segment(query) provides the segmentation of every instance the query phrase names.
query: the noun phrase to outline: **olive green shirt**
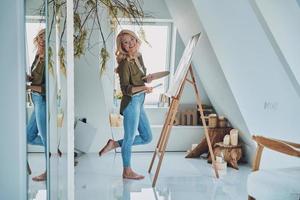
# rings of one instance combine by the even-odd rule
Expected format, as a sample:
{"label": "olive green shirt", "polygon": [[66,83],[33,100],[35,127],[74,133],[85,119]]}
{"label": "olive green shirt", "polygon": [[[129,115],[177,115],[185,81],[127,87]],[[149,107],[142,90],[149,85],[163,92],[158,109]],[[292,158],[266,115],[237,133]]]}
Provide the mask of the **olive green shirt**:
{"label": "olive green shirt", "polygon": [[142,71],[136,63],[134,59],[130,60],[125,59],[120,62],[118,68],[118,72],[120,80],[120,85],[123,96],[122,97],[120,109],[120,113],[122,116],[124,110],[130,102],[133,94],[132,91],[132,87],[140,86],[144,86],[145,84],[144,80],[142,78],[146,76],[146,69],[144,65],[143,60],[141,56],[139,56],[138,59],[142,68]]}
{"label": "olive green shirt", "polygon": [[32,81],[31,85],[36,86],[41,86],[42,88],[42,93],[45,93],[45,62],[43,58],[39,58],[39,57],[40,56],[36,55],[31,67],[31,71]]}

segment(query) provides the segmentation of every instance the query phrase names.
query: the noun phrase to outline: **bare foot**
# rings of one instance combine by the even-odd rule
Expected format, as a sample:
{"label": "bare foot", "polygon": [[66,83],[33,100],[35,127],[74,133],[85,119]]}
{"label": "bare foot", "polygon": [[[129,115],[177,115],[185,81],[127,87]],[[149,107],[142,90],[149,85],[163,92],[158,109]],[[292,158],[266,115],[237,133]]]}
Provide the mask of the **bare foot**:
{"label": "bare foot", "polygon": [[109,139],[107,143],[99,152],[99,156],[102,156],[103,154],[108,152],[118,147],[119,146],[118,143],[111,139]]}
{"label": "bare foot", "polygon": [[36,176],[31,179],[34,181],[45,181],[47,178],[47,173],[45,172],[40,175]]}
{"label": "bare foot", "polygon": [[142,175],[140,175],[136,173],[130,168],[125,168],[123,171],[123,177],[124,179],[128,179],[139,180],[144,179],[144,176]]}

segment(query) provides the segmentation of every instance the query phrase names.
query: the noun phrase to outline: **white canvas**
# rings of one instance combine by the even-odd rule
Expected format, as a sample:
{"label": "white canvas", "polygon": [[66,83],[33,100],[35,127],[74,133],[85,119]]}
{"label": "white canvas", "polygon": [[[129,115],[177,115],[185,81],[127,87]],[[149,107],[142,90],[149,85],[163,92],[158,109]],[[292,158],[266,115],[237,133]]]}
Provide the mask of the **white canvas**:
{"label": "white canvas", "polygon": [[183,82],[186,74],[188,70],[191,63],[191,60],[194,49],[201,35],[201,32],[191,37],[184,51],[175,73],[168,90],[166,93],[167,96],[171,97],[175,97],[178,95],[179,89]]}

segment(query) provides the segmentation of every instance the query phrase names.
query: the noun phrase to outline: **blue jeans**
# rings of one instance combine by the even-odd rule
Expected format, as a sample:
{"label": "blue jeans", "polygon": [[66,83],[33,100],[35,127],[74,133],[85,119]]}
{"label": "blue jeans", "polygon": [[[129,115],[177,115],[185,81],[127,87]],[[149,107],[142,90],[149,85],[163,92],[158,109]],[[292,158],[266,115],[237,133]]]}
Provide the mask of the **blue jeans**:
{"label": "blue jeans", "polygon": [[[138,94],[140,95],[133,96],[130,102],[127,106],[123,112],[124,120],[123,118],[124,130],[124,139],[117,141],[121,148],[123,164],[123,167],[130,167],[131,157],[131,151],[132,145],[138,145],[150,143],[152,139],[152,134],[149,122],[143,106],[144,101],[145,97],[145,94]],[[139,135],[136,134],[138,131]]]}
{"label": "blue jeans", "polygon": [[46,147],[45,148],[45,154],[46,156],[47,138],[46,131],[47,133],[46,122],[46,99],[45,95],[42,95],[38,93],[32,92],[32,100],[34,105],[34,109],[32,113],[29,121],[27,125],[27,143],[34,145],[38,145]]}

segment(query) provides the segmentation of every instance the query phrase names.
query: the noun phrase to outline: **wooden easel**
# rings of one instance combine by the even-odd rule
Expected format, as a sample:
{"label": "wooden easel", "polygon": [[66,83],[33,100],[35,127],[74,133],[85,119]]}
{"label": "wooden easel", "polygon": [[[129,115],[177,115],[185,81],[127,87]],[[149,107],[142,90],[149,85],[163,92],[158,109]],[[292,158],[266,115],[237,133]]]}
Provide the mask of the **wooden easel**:
{"label": "wooden easel", "polygon": [[[219,175],[217,169],[216,171],[215,163],[215,159],[210,140],[206,124],[202,107],[202,103],[200,97],[196,84],[194,74],[192,68],[191,64],[185,76],[184,80],[179,88],[179,91],[177,96],[173,97],[172,98],[171,104],[169,108],[161,134],[155,150],[148,171],[150,174],[156,157],[157,155],[159,159],[154,178],[152,183],[152,187],[155,187],[157,179],[160,169],[165,152],[170,134],[175,118],[179,106],[180,100],[185,84],[186,81],[192,84],[195,92],[198,109],[200,112],[202,122],[207,142],[212,159],[212,164],[217,178],[219,178]],[[188,71],[190,75],[191,80],[188,78]]]}

